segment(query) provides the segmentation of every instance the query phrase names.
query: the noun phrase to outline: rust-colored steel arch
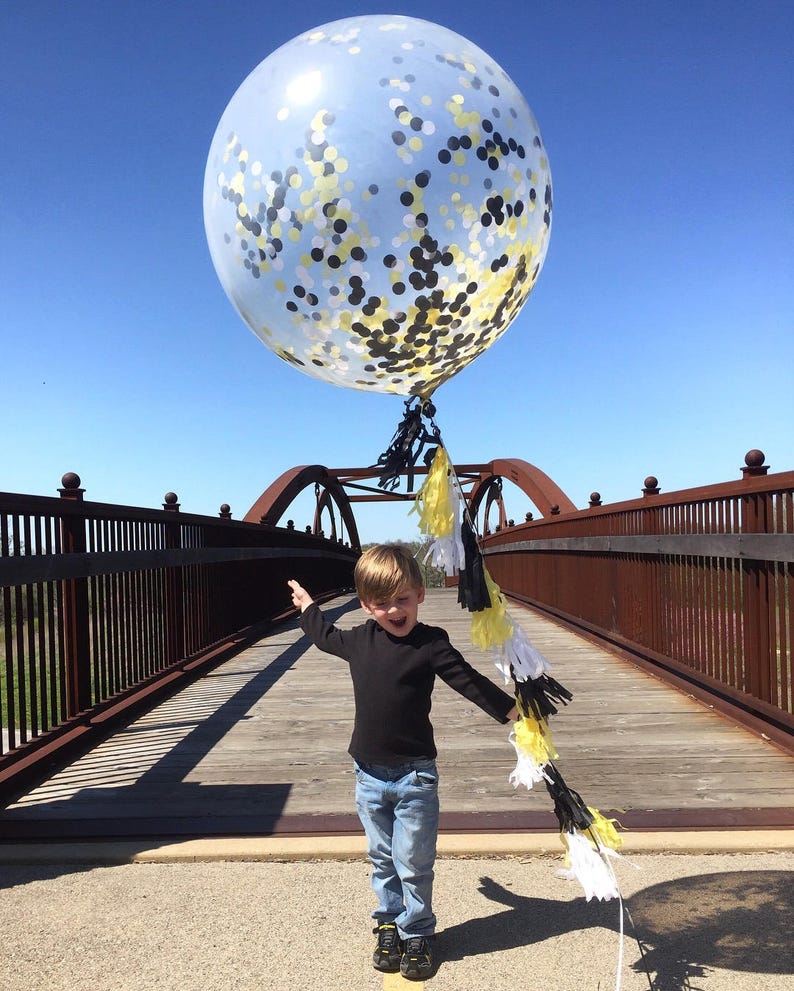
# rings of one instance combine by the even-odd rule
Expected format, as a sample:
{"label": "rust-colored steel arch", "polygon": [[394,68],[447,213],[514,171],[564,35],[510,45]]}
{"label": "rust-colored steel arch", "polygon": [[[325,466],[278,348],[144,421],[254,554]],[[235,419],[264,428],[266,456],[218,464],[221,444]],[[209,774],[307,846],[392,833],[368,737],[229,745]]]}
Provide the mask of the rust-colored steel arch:
{"label": "rust-colored steel arch", "polygon": [[521,489],[532,501],[544,518],[551,515],[555,506],[558,513],[577,512],[577,507],[546,473],[532,464],[520,459],[496,459],[481,468],[480,478],[476,480],[468,496],[469,511],[473,519],[476,517],[481,501],[494,484],[494,479],[499,477],[507,479]]}
{"label": "rust-colored steel arch", "polygon": [[347,531],[353,549],[360,549],[360,541],[356,524],[347,494],[341,482],[335,473],[321,465],[297,466],[285,472],[263,492],[245,516],[244,521],[276,526],[286,510],[299,494],[306,488],[317,484],[324,488],[336,504]]}
{"label": "rust-colored steel arch", "polygon": [[[380,476],[380,467],[329,469],[320,465],[296,466],[285,472],[264,491],[244,517],[245,521],[275,526],[297,496],[310,485],[320,485],[324,490],[318,498],[314,530],[318,529],[323,508],[331,509],[330,500],[335,501],[353,547],[360,550],[360,540],[351,504],[357,502],[411,501],[416,493],[388,491],[362,483]],[[498,479],[506,478],[525,493],[543,516],[576,511],[576,506],[550,477],[534,465],[520,459],[497,459],[487,463],[456,465],[455,469],[471,515],[475,519],[482,500],[486,498],[486,519],[492,505],[496,504],[499,514],[499,526],[505,526],[505,511]],[[428,467],[416,466],[413,471],[416,476],[424,476]]]}

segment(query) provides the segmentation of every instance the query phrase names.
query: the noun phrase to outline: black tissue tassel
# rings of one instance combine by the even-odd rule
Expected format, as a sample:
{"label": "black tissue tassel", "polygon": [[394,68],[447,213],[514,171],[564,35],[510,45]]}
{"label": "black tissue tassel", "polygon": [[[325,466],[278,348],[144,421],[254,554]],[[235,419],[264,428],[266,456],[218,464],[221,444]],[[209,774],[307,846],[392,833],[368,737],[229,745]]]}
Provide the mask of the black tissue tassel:
{"label": "black tissue tassel", "polygon": [[483,558],[480,550],[475,532],[465,516],[461,524],[461,540],[464,551],[464,568],[459,571],[458,602],[470,612],[477,612],[491,607],[490,594],[485,579]]}
{"label": "black tissue tassel", "polygon": [[516,694],[522,705],[524,712],[531,712],[535,719],[539,721],[547,720],[549,716],[557,714],[558,710],[555,703],[566,705],[573,697],[572,693],[554,679],[546,674],[542,674],[538,678],[515,682]]}
{"label": "black tissue tassel", "polygon": [[544,768],[544,779],[548,792],[554,803],[554,809],[561,831],[570,833],[577,829],[581,831],[587,830],[595,820],[586,807],[580,795],[568,787],[559,771],[553,763],[549,762]]}

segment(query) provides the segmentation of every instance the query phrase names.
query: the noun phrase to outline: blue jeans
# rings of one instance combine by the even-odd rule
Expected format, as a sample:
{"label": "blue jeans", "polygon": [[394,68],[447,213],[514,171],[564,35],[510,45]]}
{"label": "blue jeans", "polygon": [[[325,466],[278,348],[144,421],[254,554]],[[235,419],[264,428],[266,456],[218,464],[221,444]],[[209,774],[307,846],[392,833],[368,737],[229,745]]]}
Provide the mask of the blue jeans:
{"label": "blue jeans", "polygon": [[371,884],[379,903],[372,916],[379,923],[394,922],[401,937],[433,935],[437,921],[432,910],[432,891],[439,817],[438,776],[435,760],[419,760],[393,767],[355,763],[356,789],[356,807],[367,838],[368,856],[372,866]]}

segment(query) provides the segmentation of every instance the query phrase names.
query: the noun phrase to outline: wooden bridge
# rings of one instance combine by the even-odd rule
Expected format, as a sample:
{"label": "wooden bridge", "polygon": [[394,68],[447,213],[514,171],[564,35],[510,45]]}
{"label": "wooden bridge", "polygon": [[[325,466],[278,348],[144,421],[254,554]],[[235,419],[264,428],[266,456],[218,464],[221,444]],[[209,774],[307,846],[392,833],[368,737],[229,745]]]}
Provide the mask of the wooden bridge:
{"label": "wooden bridge", "polygon": [[[227,505],[216,519],[183,513],[173,492],[159,511],[86,502],[77,475],[64,476],[60,499],[0,493],[0,730],[0,836],[215,835],[359,831],[351,809],[351,767],[346,752],[351,726],[351,698],[345,667],[309,647],[291,611],[286,579],[293,576],[322,598],[341,624],[362,617],[350,593],[358,543],[352,504],[366,498],[412,498],[412,493],[389,496],[366,485],[372,471],[309,466],[291,470],[266,490],[243,521],[232,520]],[[603,507],[597,492],[580,511],[541,470],[519,460],[457,467],[488,568],[511,603],[512,615],[553,664],[553,673],[576,697],[551,723],[565,780],[589,802],[634,828],[794,825],[794,471],[769,475],[762,452],[750,451],[740,480],[664,495],[650,476],[639,499]],[[513,791],[507,780],[514,759],[505,731],[440,685],[433,710],[442,765],[443,829],[551,829],[555,826],[546,792]],[[422,618],[444,626],[471,661],[498,679],[496,669],[469,644],[470,615],[458,608],[452,588],[430,593]],[[316,495],[315,519],[304,531],[283,519],[297,493],[312,485]],[[502,479],[516,484],[540,516],[516,524],[504,506]]]}
{"label": "wooden bridge", "polygon": [[[0,815],[0,834],[6,838],[145,837],[350,833],[360,831],[353,811],[351,762],[346,752],[352,725],[352,692],[344,663],[313,648],[293,620],[209,671],[10,804]],[[512,605],[509,612],[552,663],[554,675],[574,692],[574,701],[551,720],[561,771],[587,802],[615,815],[630,829],[793,826],[794,759],[763,738],[619,657],[524,606]],[[442,831],[555,830],[546,789],[514,790],[507,780],[515,758],[504,728],[439,682],[435,691],[433,712],[441,769]],[[422,613],[426,622],[447,626],[454,641],[479,669],[500,680],[490,660],[470,645],[468,616],[457,604],[454,590],[430,590]],[[324,606],[337,623],[347,627],[365,618],[354,597],[342,596]]]}

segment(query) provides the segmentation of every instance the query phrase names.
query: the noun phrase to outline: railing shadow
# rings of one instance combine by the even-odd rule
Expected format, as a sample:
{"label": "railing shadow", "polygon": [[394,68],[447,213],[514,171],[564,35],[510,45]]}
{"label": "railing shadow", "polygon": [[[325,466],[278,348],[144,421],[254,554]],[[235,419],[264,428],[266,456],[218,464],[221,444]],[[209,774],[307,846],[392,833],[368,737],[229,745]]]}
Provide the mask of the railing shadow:
{"label": "railing shadow", "polygon": [[[649,886],[627,899],[631,922],[626,921],[626,939],[636,938],[639,946],[632,970],[647,975],[651,991],[695,991],[694,979],[705,977],[712,968],[771,975],[794,975],[794,895],[790,871],[748,871],[695,875]],[[619,911],[614,902],[559,901],[518,895],[486,876],[480,880],[480,892],[488,899],[506,906],[505,912],[479,917],[445,929],[439,936],[438,955],[442,963],[543,942],[570,933],[596,927],[618,932]]]}
{"label": "railing shadow", "polygon": [[[204,758],[294,666],[310,647],[307,637],[290,643],[257,673],[240,672],[224,675],[222,666],[213,671],[214,690],[205,682],[200,693],[190,693],[196,683],[180,690],[116,736],[115,746],[104,751],[101,745],[85,755],[83,762],[59,767],[54,773],[70,768],[60,792],[52,777],[40,787],[44,799],[35,803],[35,818],[24,803],[0,811],[0,836],[7,838],[122,838],[213,835],[269,835],[282,814],[292,786],[290,782],[259,784],[213,784],[186,780]],[[332,622],[358,607],[357,599],[353,599],[324,611]],[[266,638],[272,642],[282,635],[294,635],[297,620],[285,623]],[[128,813],[127,818],[112,815],[115,798]],[[151,840],[141,839],[141,847],[151,846]]]}

